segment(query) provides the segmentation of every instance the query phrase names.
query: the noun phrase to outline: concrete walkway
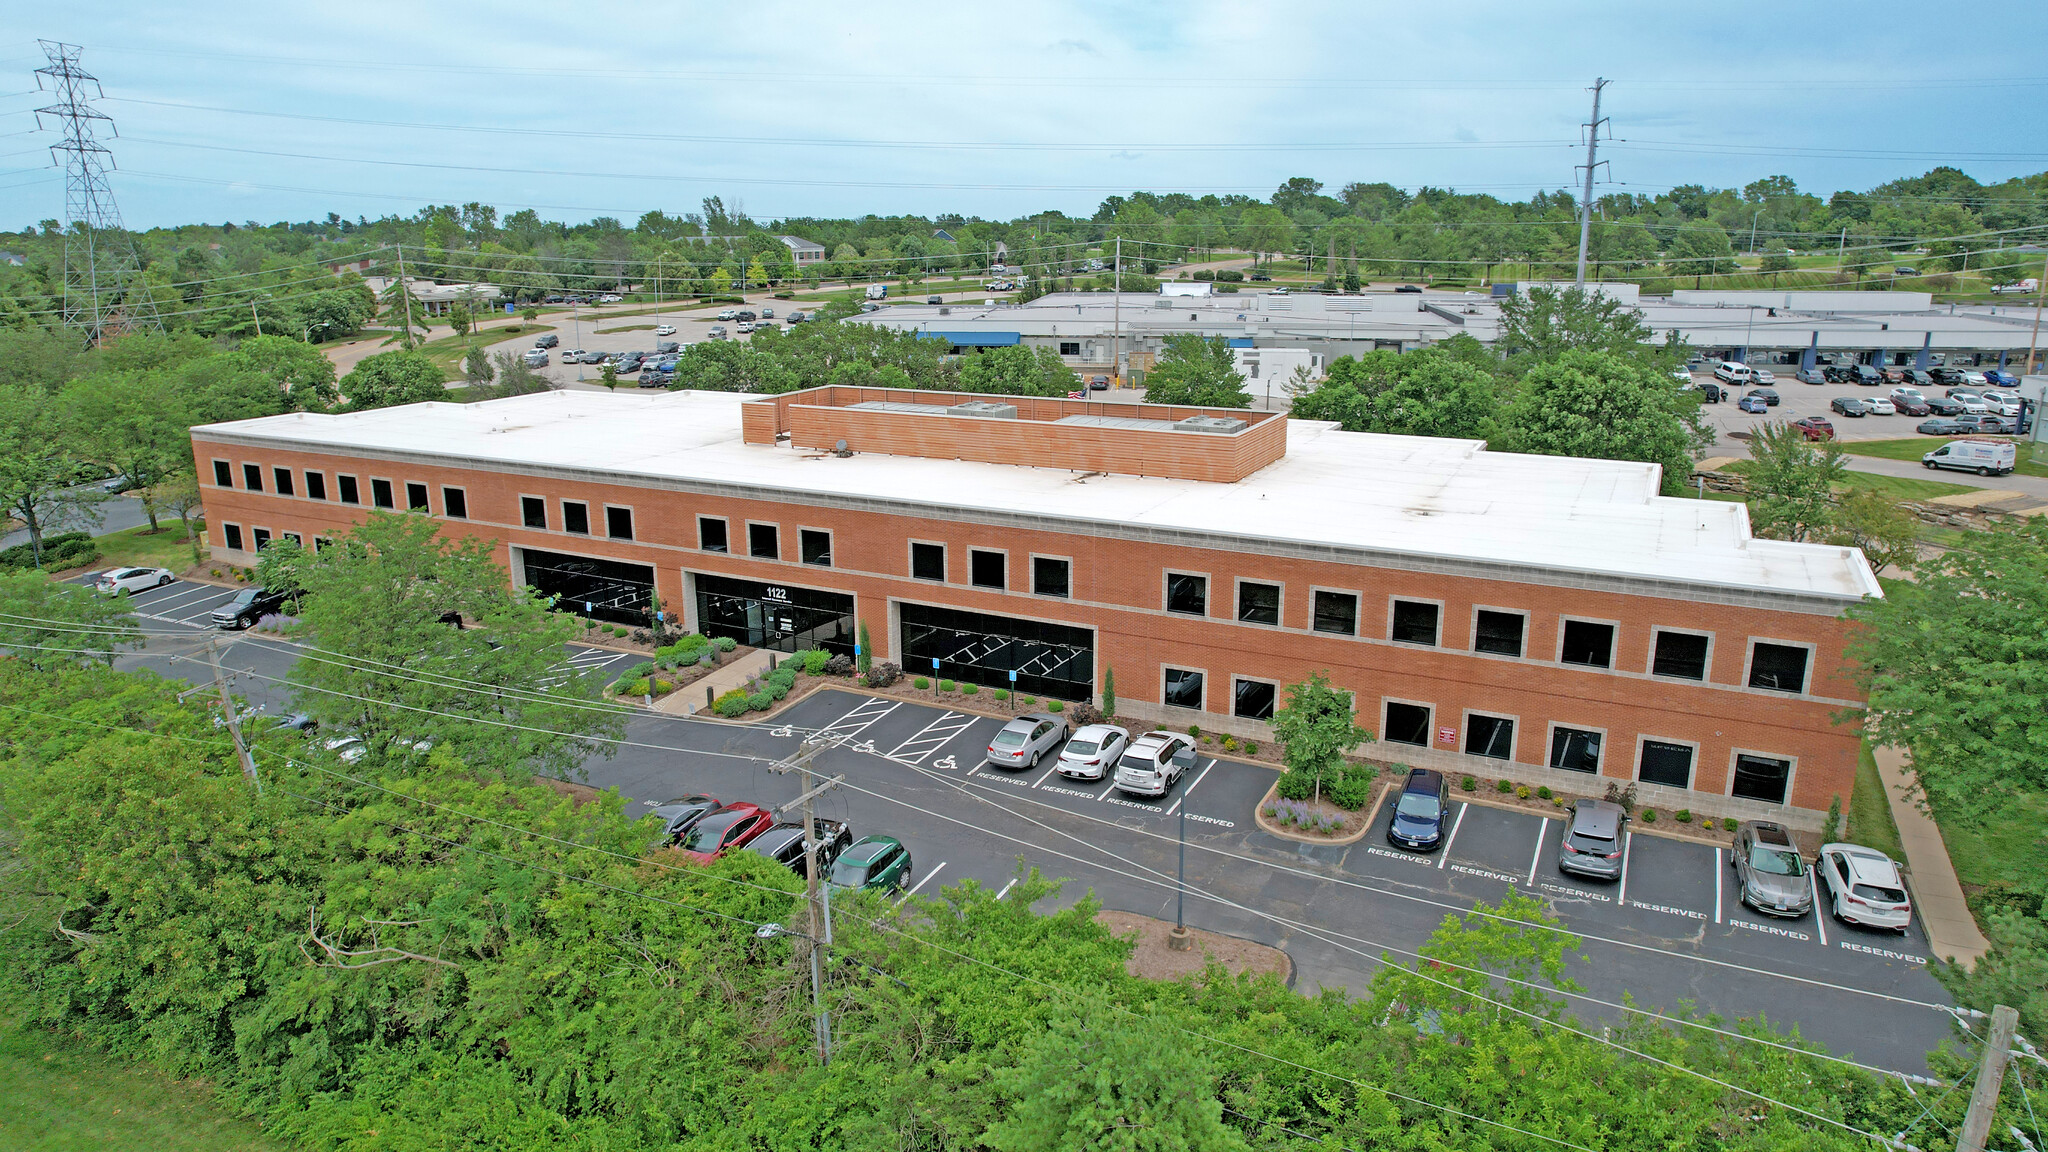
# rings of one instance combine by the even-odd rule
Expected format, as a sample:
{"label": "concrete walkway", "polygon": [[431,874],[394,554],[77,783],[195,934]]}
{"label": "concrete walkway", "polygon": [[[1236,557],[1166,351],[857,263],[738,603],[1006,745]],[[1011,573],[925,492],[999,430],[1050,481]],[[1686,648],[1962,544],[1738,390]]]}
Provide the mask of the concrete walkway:
{"label": "concrete walkway", "polygon": [[732,659],[714,669],[710,675],[671,694],[656,702],[653,707],[655,711],[677,715],[692,715],[707,710],[709,701],[733,689],[744,687],[748,680],[772,670],[775,659],[788,654],[764,650],[756,650],[743,656]]}
{"label": "concrete walkway", "polygon": [[1884,785],[1911,874],[1910,881],[1918,914],[1929,937],[1933,954],[1970,967],[1991,948],[1971,914],[1950,857],[1936,824],[1908,794],[1915,781],[1904,752],[1893,747],[1874,747],[1873,757]]}

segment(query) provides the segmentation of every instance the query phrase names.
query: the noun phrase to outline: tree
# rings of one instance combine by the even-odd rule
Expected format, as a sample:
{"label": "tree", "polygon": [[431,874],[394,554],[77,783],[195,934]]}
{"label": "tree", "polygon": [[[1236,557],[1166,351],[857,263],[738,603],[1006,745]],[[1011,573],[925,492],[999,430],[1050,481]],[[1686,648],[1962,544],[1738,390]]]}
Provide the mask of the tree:
{"label": "tree", "polygon": [[1758,535],[1793,541],[1817,540],[1835,523],[1834,488],[1848,471],[1841,447],[1832,440],[1818,444],[1807,439],[1802,430],[1785,421],[1774,421],[1759,428],[1749,444],[1752,461],[1745,475],[1752,528]]}
{"label": "tree", "polygon": [[1534,287],[1502,299],[1496,348],[1509,360],[1510,367],[1519,371],[1572,351],[1593,351],[1633,357],[1645,354],[1652,334],[1637,309],[1604,292],[1576,287],[1561,288]]}
{"label": "tree", "polygon": [[81,456],[60,399],[39,384],[0,386],[0,507],[26,527],[38,567],[42,562],[42,541],[45,533],[71,527],[97,526],[100,521],[98,506],[107,496],[96,486],[85,483],[92,475],[91,465]]}
{"label": "tree", "polygon": [[425,307],[411,292],[408,281],[402,278],[395,278],[380,299],[384,309],[381,319],[384,323],[397,329],[399,334],[393,338],[407,350],[412,350],[418,342],[414,329],[423,334],[431,332]]}
{"label": "tree", "polygon": [[1253,253],[1257,264],[1267,255],[1281,253],[1291,249],[1296,231],[1294,223],[1280,209],[1267,205],[1253,205],[1245,208],[1240,215],[1237,230],[1237,243]]}
{"label": "tree", "polygon": [[1888,568],[1903,566],[1918,554],[1918,519],[1898,504],[1875,490],[1865,488],[1852,491],[1841,499],[1825,542],[1862,549],[1874,572],[1881,573]]}
{"label": "tree", "polygon": [[1176,334],[1165,337],[1162,355],[1144,383],[1146,403],[1249,409],[1251,400],[1244,388],[1244,377],[1236,368],[1234,352],[1223,337],[1204,337],[1194,334]]}
{"label": "tree", "polygon": [[37,671],[98,661],[110,666],[117,649],[140,645],[143,641],[125,594],[110,598],[85,587],[55,581],[42,572],[0,573],[0,648]]}
{"label": "tree", "polygon": [[270,542],[260,551],[255,571],[255,582],[268,591],[280,592],[296,598],[304,586],[306,569],[313,561],[313,553],[288,538],[280,538]]}
{"label": "tree", "polygon": [[1337,421],[1348,431],[1409,435],[1484,438],[1493,432],[1499,403],[1497,382],[1489,371],[1433,347],[1409,353],[1375,351],[1359,357],[1343,356],[1331,364],[1324,384],[1296,397],[1290,413],[1296,418]]}
{"label": "tree", "polygon": [[540,313],[538,309],[529,304],[521,309],[520,314],[523,321],[530,324],[539,318]]}
{"label": "tree", "polygon": [[1963,534],[1948,550],[1906,564],[1910,579],[1889,585],[1885,596],[1851,608],[1848,616],[1859,625],[1849,650],[1869,699],[1868,730],[1874,740],[1909,750],[1922,787],[1942,811],[1965,817],[1988,812],[2021,795],[2048,792],[2048,713],[2040,704],[2048,698],[2048,522],[2038,518]]}
{"label": "tree", "polygon": [[425,354],[413,351],[391,351],[365,357],[340,383],[340,390],[350,410],[361,411],[398,405],[447,399],[442,370]]}
{"label": "tree", "polygon": [[768,272],[757,254],[750,262],[746,271],[746,280],[742,287],[753,285],[766,286],[768,282]]}
{"label": "tree", "polygon": [[192,562],[196,566],[204,561],[200,546],[201,538],[191,523],[191,514],[204,505],[194,466],[188,461],[183,469],[162,479],[145,497],[153,506],[177,516],[190,547]]}
{"label": "tree", "polygon": [[493,379],[494,371],[488,356],[479,344],[470,348],[465,356],[464,363],[464,376],[472,388],[488,385]]}
{"label": "tree", "polygon": [[457,337],[467,337],[474,326],[475,319],[471,306],[465,301],[456,301],[448,310],[447,319],[451,328]]}
{"label": "tree", "polygon": [[1696,399],[1674,387],[1666,375],[1651,364],[1606,352],[1572,351],[1530,369],[1501,417],[1504,428],[1499,447],[1525,453],[1646,462],[1661,465],[1663,493],[1681,493],[1690,477],[1693,450],[1707,442]]}
{"label": "tree", "polygon": [[989,349],[964,359],[959,368],[959,387],[967,392],[1063,397],[1081,387],[1080,379],[1052,348],[1014,347]]}
{"label": "tree", "polygon": [[1321,781],[1341,767],[1344,755],[1375,737],[1356,723],[1353,693],[1331,686],[1325,673],[1317,670],[1308,680],[1287,686],[1285,705],[1276,711],[1271,722],[1274,733],[1283,744],[1285,762],[1289,771],[1306,773],[1315,780],[1318,793]]}
{"label": "tree", "polygon": [[862,620],[857,629],[857,671],[863,674],[869,671],[873,661],[874,653],[872,641],[866,621]]}
{"label": "tree", "polygon": [[[565,663],[564,646],[582,631],[573,618],[529,590],[514,590],[482,537],[440,538],[436,522],[423,516],[373,511],[350,535],[308,558],[299,568],[301,637],[312,647],[291,672],[299,706],[326,725],[351,729],[377,751],[402,750],[426,740],[477,770],[491,770],[516,778],[532,772],[564,777],[623,732],[621,713],[598,705],[600,681]],[[441,621],[454,612],[477,626],[460,630]]]}
{"label": "tree", "polygon": [[600,365],[600,376],[599,383],[614,393],[619,382],[615,363],[608,360]]}
{"label": "tree", "polygon": [[1113,668],[1106,668],[1102,691],[1102,711],[1105,717],[1114,717],[1116,712],[1116,694]]}
{"label": "tree", "polygon": [[191,470],[190,420],[178,391],[159,379],[135,373],[103,373],[76,382],[63,392],[80,455],[125,477],[130,487],[138,492],[152,533],[160,530],[156,489],[169,475]]}
{"label": "tree", "polygon": [[242,340],[225,359],[235,368],[251,370],[266,378],[277,391],[283,407],[279,409],[315,409],[335,399],[336,370],[333,361],[317,349],[293,339],[276,336],[261,336]]}

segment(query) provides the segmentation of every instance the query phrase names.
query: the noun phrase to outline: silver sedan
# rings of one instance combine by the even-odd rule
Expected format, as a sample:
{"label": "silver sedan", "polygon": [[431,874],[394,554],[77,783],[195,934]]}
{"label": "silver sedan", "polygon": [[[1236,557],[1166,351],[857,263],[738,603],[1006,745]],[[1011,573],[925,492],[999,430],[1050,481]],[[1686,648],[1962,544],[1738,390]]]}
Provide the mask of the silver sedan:
{"label": "silver sedan", "polygon": [[989,766],[1020,769],[1036,766],[1065,739],[1068,733],[1067,722],[1061,717],[1045,713],[1027,713],[1013,720],[995,734],[988,747],[986,761]]}

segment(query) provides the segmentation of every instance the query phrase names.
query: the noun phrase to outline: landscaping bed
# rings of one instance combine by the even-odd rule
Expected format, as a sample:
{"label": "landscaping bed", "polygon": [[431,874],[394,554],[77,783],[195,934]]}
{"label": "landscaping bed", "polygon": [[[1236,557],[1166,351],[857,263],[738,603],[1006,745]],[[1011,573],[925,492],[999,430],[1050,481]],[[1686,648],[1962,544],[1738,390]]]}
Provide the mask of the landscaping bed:
{"label": "landscaping bed", "polygon": [[736,642],[727,637],[709,638],[691,632],[670,644],[651,648],[651,659],[629,668],[603,690],[608,699],[660,698],[697,682],[709,675],[740,648]]}

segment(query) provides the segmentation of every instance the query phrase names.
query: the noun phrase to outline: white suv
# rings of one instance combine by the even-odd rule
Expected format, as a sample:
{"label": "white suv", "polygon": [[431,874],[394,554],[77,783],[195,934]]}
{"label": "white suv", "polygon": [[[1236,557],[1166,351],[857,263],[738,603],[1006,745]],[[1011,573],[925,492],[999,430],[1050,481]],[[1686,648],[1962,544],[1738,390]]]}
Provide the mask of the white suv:
{"label": "white suv", "polygon": [[1829,911],[1839,920],[1868,927],[1907,933],[1911,920],[1911,900],[1896,863],[1878,851],[1848,843],[1830,843],[1822,846],[1815,870],[1829,901]]}
{"label": "white suv", "polygon": [[1155,729],[1134,740],[1117,764],[1113,785],[1119,790],[1134,795],[1157,798],[1164,795],[1195,763],[1194,741],[1186,735]]}
{"label": "white suv", "polygon": [[1745,364],[1733,361],[1722,361],[1715,369],[1713,375],[1727,384],[1745,384],[1751,382],[1753,375],[1752,370]]}

